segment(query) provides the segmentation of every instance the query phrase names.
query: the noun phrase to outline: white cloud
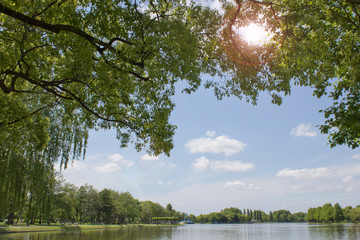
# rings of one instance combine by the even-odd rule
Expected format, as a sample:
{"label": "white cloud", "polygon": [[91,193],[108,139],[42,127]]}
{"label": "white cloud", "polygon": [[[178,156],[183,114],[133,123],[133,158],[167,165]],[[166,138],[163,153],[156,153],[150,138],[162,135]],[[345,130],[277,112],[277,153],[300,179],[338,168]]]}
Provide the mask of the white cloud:
{"label": "white cloud", "polygon": [[104,164],[106,165],[94,167],[94,170],[98,172],[104,173],[108,173],[120,171],[123,169],[116,163],[112,162],[113,163]]}
{"label": "white cloud", "polygon": [[109,156],[108,159],[113,162],[120,162],[122,161],[124,157],[120,154],[113,154]]}
{"label": "white cloud", "polygon": [[320,168],[310,169],[303,169],[293,170],[286,168],[278,172],[276,176],[279,177],[293,178],[300,179],[308,179],[321,178],[328,177],[332,176],[332,172],[329,169],[321,167]]}
{"label": "white cloud", "polygon": [[120,154],[113,154],[107,157],[110,162],[105,164],[101,166],[95,166],[94,169],[95,171],[103,173],[108,173],[120,171],[122,170],[122,167],[129,167],[133,166],[134,162],[129,160],[124,159],[124,157]]}
{"label": "white cloud", "polygon": [[241,161],[230,161],[226,160],[224,161],[215,161],[210,163],[211,169],[215,170],[219,169],[228,171],[237,172],[245,172],[250,170],[254,168],[255,166],[254,164],[248,163],[244,163]]}
{"label": "white cloud", "polygon": [[193,168],[194,168],[198,171],[202,171],[206,170],[210,163],[210,161],[205,157],[201,157],[197,159],[196,158],[195,163],[192,164]]}
{"label": "white cloud", "polygon": [[355,190],[353,187],[347,187],[345,191],[347,192],[351,192]]}
{"label": "white cloud", "polygon": [[338,166],[336,169],[336,171],[338,175],[343,177],[350,176],[359,176],[360,174],[360,164],[351,164],[353,165],[348,165]]}
{"label": "white cloud", "polygon": [[210,137],[214,137],[216,134],[216,132],[214,131],[207,131],[206,134],[206,136]]}
{"label": "white cloud", "polygon": [[85,168],[85,164],[82,162],[76,160],[72,162],[71,167],[72,170],[79,170]]}
{"label": "white cloud", "polygon": [[120,154],[113,154],[108,157],[108,158],[111,162],[115,163],[119,163],[120,165],[125,167],[129,167],[133,166],[134,162],[133,161],[124,159],[124,157]]}
{"label": "white cloud", "polygon": [[301,123],[301,124],[291,130],[290,135],[297,136],[315,137],[317,135],[315,131],[310,131],[311,124],[305,124]]}
{"label": "white cloud", "polygon": [[342,180],[342,183],[346,184],[349,183],[353,182],[354,180],[352,176],[346,176],[348,177],[344,177]]}
{"label": "white cloud", "polygon": [[150,154],[146,154],[142,156],[141,159],[147,161],[154,161],[159,159],[159,157],[158,156],[148,155]]}
{"label": "white cloud", "polygon": [[79,171],[85,168],[87,166],[82,162],[84,161],[77,160],[73,160],[73,161],[68,163],[66,169],[64,165],[60,168],[60,163],[54,165],[54,170],[55,170],[59,172],[68,172]]}
{"label": "white cloud", "polygon": [[163,163],[159,163],[154,167],[157,168],[169,168],[169,169],[178,167],[178,165],[174,163],[170,162],[169,163],[165,162],[161,162]]}
{"label": "white cloud", "polygon": [[159,182],[158,180],[158,185],[162,185],[160,186],[165,185],[171,185],[171,182],[164,182],[160,180]]}
{"label": "white cloud", "polygon": [[236,181],[232,182],[227,182],[225,185],[226,188],[232,188],[248,190],[256,190],[261,189],[260,187],[253,184],[247,184],[240,181]]}
{"label": "white cloud", "polygon": [[228,137],[224,135],[214,138],[201,138],[193,139],[187,142],[185,146],[185,147],[189,149],[191,153],[223,153],[226,155],[224,156],[229,156],[239,152],[243,150],[246,146],[247,145],[235,139],[228,138]]}
{"label": "white cloud", "polygon": [[222,161],[211,161],[206,158],[206,157],[202,156],[202,157],[196,159],[194,163],[192,165],[195,170],[200,171],[204,171],[209,167],[213,170],[222,170],[236,172],[245,172],[250,170],[254,168],[255,166],[254,164],[248,163],[244,163],[241,161],[230,161],[226,160]]}
{"label": "white cloud", "polygon": [[355,153],[352,157],[354,158],[352,159],[360,159],[360,153],[356,154]]}

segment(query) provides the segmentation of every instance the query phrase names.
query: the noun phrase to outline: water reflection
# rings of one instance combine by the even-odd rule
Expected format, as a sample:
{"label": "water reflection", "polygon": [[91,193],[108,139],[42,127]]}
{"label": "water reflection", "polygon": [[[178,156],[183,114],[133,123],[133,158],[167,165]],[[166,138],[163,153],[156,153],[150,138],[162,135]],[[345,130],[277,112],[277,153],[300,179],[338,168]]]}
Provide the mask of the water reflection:
{"label": "water reflection", "polygon": [[309,226],[309,233],[311,238],[309,239],[318,239],[337,240],[343,239],[350,240],[355,240],[360,239],[360,226],[352,225],[315,225],[313,226]]}
{"label": "water reflection", "polygon": [[208,240],[216,240],[220,239],[233,240],[241,239],[244,240],[333,240],[360,240],[360,225],[319,225],[297,224],[209,224],[203,225],[195,224],[186,226],[174,227],[134,227],[116,229],[86,230],[82,231],[78,230],[63,232],[32,233],[14,234],[0,234],[0,240],[93,240],[181,240],[185,239]]}

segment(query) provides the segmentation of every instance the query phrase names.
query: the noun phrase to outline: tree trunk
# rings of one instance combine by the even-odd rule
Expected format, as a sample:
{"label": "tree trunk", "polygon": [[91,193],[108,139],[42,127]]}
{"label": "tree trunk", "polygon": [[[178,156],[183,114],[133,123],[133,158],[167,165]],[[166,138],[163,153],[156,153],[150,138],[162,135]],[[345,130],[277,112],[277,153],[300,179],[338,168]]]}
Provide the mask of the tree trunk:
{"label": "tree trunk", "polygon": [[8,218],[7,224],[9,225],[13,225],[14,223],[13,218],[14,216],[12,208],[12,203],[10,203],[9,213]]}
{"label": "tree trunk", "polygon": [[30,192],[30,196],[28,210],[26,222],[28,227],[31,223],[31,211],[32,199],[32,195]]}

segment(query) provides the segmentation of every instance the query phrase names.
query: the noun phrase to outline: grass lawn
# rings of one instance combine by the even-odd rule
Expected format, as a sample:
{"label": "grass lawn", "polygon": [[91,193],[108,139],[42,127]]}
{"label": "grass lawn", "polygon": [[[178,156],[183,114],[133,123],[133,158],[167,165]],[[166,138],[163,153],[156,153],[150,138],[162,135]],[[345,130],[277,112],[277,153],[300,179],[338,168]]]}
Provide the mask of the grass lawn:
{"label": "grass lawn", "polygon": [[170,225],[165,225],[145,224],[138,224],[116,225],[66,225],[54,224],[49,226],[47,225],[35,225],[27,226],[24,224],[19,224],[15,226],[11,226],[1,223],[0,224],[0,234],[3,233],[10,233],[33,232],[38,232],[59,231],[80,230],[84,230],[107,229],[125,228],[134,227],[148,227],[168,226]]}

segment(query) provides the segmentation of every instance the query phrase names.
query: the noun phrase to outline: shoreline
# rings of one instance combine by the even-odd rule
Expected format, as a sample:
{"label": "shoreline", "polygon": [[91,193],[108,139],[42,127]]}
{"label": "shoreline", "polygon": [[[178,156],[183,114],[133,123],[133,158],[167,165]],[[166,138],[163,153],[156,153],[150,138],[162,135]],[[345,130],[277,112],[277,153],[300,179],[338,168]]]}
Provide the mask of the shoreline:
{"label": "shoreline", "polygon": [[0,224],[0,234],[22,233],[33,232],[48,232],[63,231],[82,230],[80,231],[87,230],[112,229],[130,228],[135,227],[170,227],[179,226],[177,225],[168,225],[146,224],[125,224],[123,225],[62,225],[38,226],[34,225],[30,226],[7,226],[3,225],[2,227]]}
{"label": "shoreline", "polygon": [[[133,224],[111,225],[71,225],[49,225],[51,226],[43,225],[36,225],[26,226],[27,225],[14,226],[0,225],[0,235],[6,234],[19,233],[43,232],[48,232],[71,231],[84,231],[89,230],[112,229],[121,229],[141,227],[174,227],[181,226],[180,224],[176,225],[152,224]],[[343,225],[347,226],[351,225],[358,226],[358,224],[354,223],[307,223],[308,225],[313,226],[338,226]]]}

